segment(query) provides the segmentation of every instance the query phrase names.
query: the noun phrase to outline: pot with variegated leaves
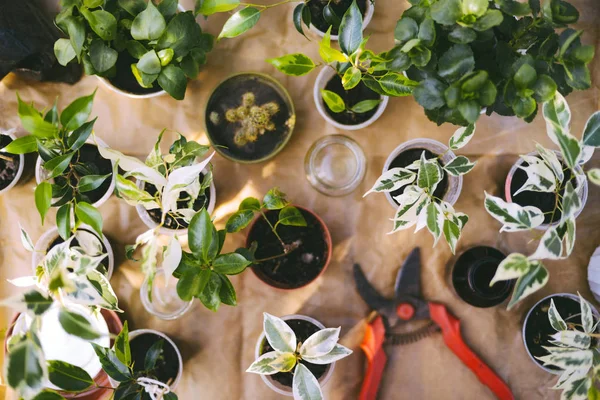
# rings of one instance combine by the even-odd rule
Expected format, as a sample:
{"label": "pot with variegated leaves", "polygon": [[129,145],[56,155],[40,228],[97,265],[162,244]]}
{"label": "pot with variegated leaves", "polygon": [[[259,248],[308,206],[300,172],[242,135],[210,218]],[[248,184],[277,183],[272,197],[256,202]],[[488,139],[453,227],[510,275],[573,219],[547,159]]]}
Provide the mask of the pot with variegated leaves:
{"label": "pot with variegated leaves", "polygon": [[587,199],[588,181],[600,185],[600,169],[596,168],[584,172],[584,167],[596,148],[600,146],[600,112],[596,112],[587,120],[581,140],[570,134],[571,113],[565,98],[558,92],[554,98],[543,105],[543,116],[546,121],[548,137],[558,146],[559,151],[549,150],[538,144],[536,152],[521,156],[519,161],[510,172],[505,185],[505,199],[485,193],[485,208],[491,216],[502,223],[501,232],[531,231],[539,241],[536,249],[530,256],[515,252],[509,255],[499,266],[491,284],[500,281],[517,279],[508,308],[511,308],[525,297],[540,289],[548,282],[549,274],[542,261],[566,259],[573,253],[576,235],[576,219],[584,207]]}
{"label": "pot with variegated leaves", "polygon": [[387,159],[382,173],[373,186],[363,197],[374,192],[384,192],[390,203],[397,209],[394,219],[394,224],[391,233],[406,229],[416,225],[416,232],[426,226],[433,236],[435,245],[439,239],[443,235],[453,254],[463,229],[468,220],[468,215],[455,211],[453,206],[460,196],[463,175],[471,171],[476,164],[464,156],[456,156],[453,151],[461,149],[471,140],[475,132],[475,124],[455,130],[447,146],[434,140],[426,139],[415,139],[398,146]]}
{"label": "pot with variegated leaves", "polygon": [[245,372],[259,374],[267,386],[276,392],[285,396],[293,396],[295,400],[323,399],[322,388],[332,375],[336,362],[352,354],[351,350],[339,344],[340,328],[328,328],[313,318],[301,315],[290,315],[279,318],[264,312],[263,332],[257,343],[255,353],[256,359]]}

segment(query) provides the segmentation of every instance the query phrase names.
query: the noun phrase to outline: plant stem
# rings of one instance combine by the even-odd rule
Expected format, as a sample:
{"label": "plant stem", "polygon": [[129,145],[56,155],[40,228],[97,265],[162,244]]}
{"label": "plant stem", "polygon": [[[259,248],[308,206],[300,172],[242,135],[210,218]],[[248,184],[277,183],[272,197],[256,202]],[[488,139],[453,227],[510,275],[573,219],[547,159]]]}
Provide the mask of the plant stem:
{"label": "plant stem", "polygon": [[284,254],[287,254],[288,253],[287,246],[285,243],[277,233],[275,228],[268,219],[266,215],[263,211],[262,209],[259,211],[266,222],[267,222],[275,236],[276,236],[283,248],[284,252]]}
{"label": "plant stem", "polygon": [[13,158],[9,157],[10,156],[5,156],[1,154],[0,155],[0,159],[4,160],[8,162],[14,162]]}
{"label": "plant stem", "polygon": [[246,3],[244,2],[239,4],[248,7],[253,7],[260,8],[264,10],[275,7],[281,5],[293,2],[297,2],[297,0],[285,0],[269,5],[265,5],[250,3]]}

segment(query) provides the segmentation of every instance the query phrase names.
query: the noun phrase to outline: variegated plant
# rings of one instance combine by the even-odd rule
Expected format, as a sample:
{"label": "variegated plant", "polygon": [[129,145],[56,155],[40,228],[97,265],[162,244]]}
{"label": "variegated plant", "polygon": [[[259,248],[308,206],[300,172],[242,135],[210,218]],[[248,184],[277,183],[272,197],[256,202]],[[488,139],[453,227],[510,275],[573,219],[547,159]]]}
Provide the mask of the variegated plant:
{"label": "variegated plant", "polygon": [[264,375],[272,375],[280,372],[293,374],[292,392],[295,400],[317,400],[324,399],[318,380],[301,361],[311,364],[323,365],[330,364],[350,355],[352,351],[338,343],[340,328],[329,328],[321,330],[313,334],[303,343],[298,343],[295,333],[285,321],[268,313],[264,313],[264,321],[263,326],[266,339],[273,350],[262,355],[248,368],[246,372]]}
{"label": "variegated plant", "polygon": [[[378,178],[375,184],[363,197],[374,192],[393,192],[405,186],[404,192],[393,199],[399,204],[395,215],[393,228],[390,234],[416,225],[415,233],[426,226],[434,238],[434,247],[443,234],[453,254],[463,229],[468,221],[468,216],[460,212],[456,212],[452,205],[442,199],[434,196],[435,190],[446,174],[454,176],[461,176],[471,171],[476,164],[464,156],[457,156],[443,166],[440,161],[445,154],[441,154],[434,158],[426,159],[424,151],[420,159],[404,168],[399,167],[390,169]],[[475,132],[475,123],[471,125],[457,129],[450,139],[448,151],[458,150],[466,145],[472,138]]]}
{"label": "variegated plant", "polygon": [[[499,266],[490,286],[499,281],[517,279],[508,308],[512,308],[519,301],[543,287],[549,279],[549,273],[540,260],[555,260],[568,258],[573,251],[576,235],[576,216],[583,206],[580,199],[579,193],[586,184],[586,176],[582,167],[591,157],[595,149],[600,146],[600,112],[596,112],[588,119],[581,140],[576,139],[570,132],[571,113],[567,102],[560,93],[556,93],[555,97],[543,105],[543,115],[546,122],[548,136],[560,148],[559,157],[556,152],[536,144],[537,154],[533,156],[520,156],[528,165],[519,167],[527,173],[527,180],[517,192],[526,191],[555,193],[556,199],[555,208],[549,212],[553,217],[557,210],[561,212],[560,220],[547,226],[544,233],[539,238],[539,244],[534,253],[528,256],[517,253],[510,254]],[[502,223],[501,232],[529,231],[543,226],[545,215],[539,208],[506,202],[498,197],[485,193],[485,207],[489,214]],[[599,169],[593,169],[588,172],[589,179],[598,184]],[[564,175],[567,168],[574,179],[575,185]]]}
{"label": "variegated plant", "polygon": [[556,385],[551,389],[562,390],[561,399],[574,400],[597,399],[600,393],[595,386],[600,377],[598,374],[600,370],[600,353],[595,343],[600,335],[596,333],[598,322],[594,316],[589,303],[579,295],[581,314],[581,325],[566,321],[562,318],[552,299],[548,313],[549,320],[552,327],[558,332],[551,336],[550,343],[554,344],[543,348],[550,354],[536,358],[544,363],[544,366],[559,367],[562,371]]}
{"label": "variegated plant", "polygon": [[[214,153],[202,161],[197,163],[197,158],[202,157],[208,152],[209,148],[194,141],[189,141],[182,135],[171,145],[168,154],[162,154],[160,146],[164,130],[159,136],[155,146],[144,162],[136,158],[125,155],[113,149],[99,147],[102,156],[115,162],[115,167],[119,167],[125,171],[124,176],[115,172],[116,182],[116,194],[130,205],[142,207],[147,210],[160,210],[161,220],[156,227],[139,235],[134,245],[127,246],[127,256],[132,259],[133,254],[137,247],[142,246],[142,270],[149,279],[150,289],[157,269],[157,254],[160,248],[158,238],[160,229],[168,218],[176,222],[180,219],[186,222],[186,228],[198,210],[193,209],[194,204],[205,192],[212,182],[212,172],[210,168],[201,181],[199,176],[209,165]],[[162,261],[164,270],[174,270],[181,259],[181,245],[174,236],[162,250]],[[156,190],[153,194],[148,191],[147,185],[153,186]],[[185,208],[178,208],[181,201],[185,202]],[[137,178],[137,184],[127,178]],[[182,201],[181,193],[187,195]]]}

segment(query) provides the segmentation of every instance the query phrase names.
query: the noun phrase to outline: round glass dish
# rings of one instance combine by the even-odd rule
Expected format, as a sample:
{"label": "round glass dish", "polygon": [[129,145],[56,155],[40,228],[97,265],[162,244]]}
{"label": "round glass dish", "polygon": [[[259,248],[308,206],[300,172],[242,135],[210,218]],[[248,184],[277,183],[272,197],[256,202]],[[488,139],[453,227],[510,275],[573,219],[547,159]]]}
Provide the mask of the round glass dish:
{"label": "round glass dish", "polygon": [[167,285],[163,268],[157,270],[152,286],[151,295],[151,300],[149,294],[149,285],[148,278],[145,279],[140,290],[140,297],[144,307],[149,313],[163,320],[172,320],[177,319],[184,315],[191,307],[193,303],[193,299],[190,301],[185,301],[180,298],[177,293],[175,278],[170,278]]}
{"label": "round glass dish", "polygon": [[307,179],[315,189],[328,196],[341,196],[346,195],[354,191],[363,179],[366,172],[366,158],[362,149],[356,141],[344,135],[328,135],[317,140],[310,148],[305,158],[305,170]]}

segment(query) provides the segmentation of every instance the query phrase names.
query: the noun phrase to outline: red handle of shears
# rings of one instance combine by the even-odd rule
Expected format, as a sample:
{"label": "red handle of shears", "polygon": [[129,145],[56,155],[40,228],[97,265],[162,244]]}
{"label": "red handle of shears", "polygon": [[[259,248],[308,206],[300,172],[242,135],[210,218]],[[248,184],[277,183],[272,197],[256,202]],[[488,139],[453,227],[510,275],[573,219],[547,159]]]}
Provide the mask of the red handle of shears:
{"label": "red handle of shears", "polygon": [[381,316],[377,316],[374,320],[367,325],[365,335],[360,346],[366,356],[368,363],[366,374],[360,391],[359,400],[375,400],[379,387],[387,360],[387,356],[384,351],[382,346],[385,339],[385,327]]}
{"label": "red handle of shears", "polygon": [[513,400],[514,397],[509,387],[505,384],[503,380],[496,375],[493,370],[484,363],[463,341],[460,331],[460,321],[450,314],[443,304],[429,303],[430,317],[441,327],[444,340],[446,344],[461,360],[469,369],[471,369],[482,383],[491,389],[498,399],[503,400]]}

